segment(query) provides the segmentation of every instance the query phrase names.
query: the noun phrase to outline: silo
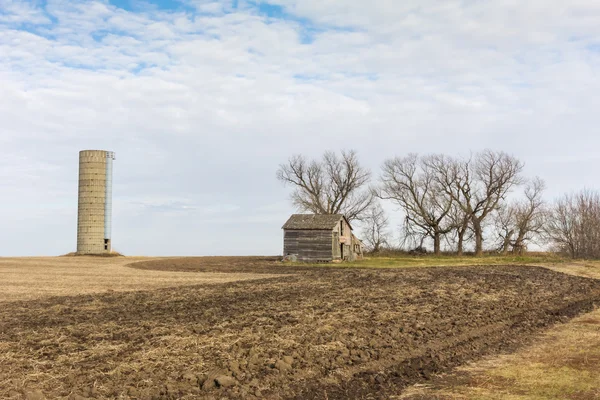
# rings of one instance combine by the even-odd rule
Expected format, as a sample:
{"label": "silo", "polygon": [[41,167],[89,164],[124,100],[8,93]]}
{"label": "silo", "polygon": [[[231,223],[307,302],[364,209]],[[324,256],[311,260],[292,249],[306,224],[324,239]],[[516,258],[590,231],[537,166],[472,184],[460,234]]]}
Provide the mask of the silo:
{"label": "silo", "polygon": [[110,253],[111,247],[112,203],[112,169],[115,156],[113,152],[101,150],[84,150],[79,153],[79,184],[78,209],[77,254],[99,254]]}

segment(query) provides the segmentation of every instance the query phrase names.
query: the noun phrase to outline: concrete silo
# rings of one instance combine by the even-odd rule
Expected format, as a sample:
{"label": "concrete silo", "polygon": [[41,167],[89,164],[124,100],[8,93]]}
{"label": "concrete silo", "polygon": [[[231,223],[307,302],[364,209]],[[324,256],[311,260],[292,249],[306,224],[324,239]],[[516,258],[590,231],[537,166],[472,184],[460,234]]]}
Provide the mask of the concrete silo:
{"label": "concrete silo", "polygon": [[114,152],[99,150],[85,150],[79,152],[79,184],[78,207],[77,254],[103,254],[111,252],[112,199],[112,177],[113,161],[115,157]]}

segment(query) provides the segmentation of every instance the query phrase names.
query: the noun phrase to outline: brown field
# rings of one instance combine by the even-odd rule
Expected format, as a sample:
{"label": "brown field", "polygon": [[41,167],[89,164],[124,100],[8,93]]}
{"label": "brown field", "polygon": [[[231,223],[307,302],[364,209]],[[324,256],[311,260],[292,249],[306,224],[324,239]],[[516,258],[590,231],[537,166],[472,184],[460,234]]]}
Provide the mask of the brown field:
{"label": "brown field", "polygon": [[[287,399],[406,398],[507,398],[486,396],[519,381],[515,371],[532,371],[527,379],[535,380],[535,368],[518,367],[520,360],[552,363],[562,369],[562,361],[530,343],[542,332],[554,332],[540,346],[562,345],[572,368],[596,362],[596,352],[573,357],[567,346],[594,343],[582,328],[575,338],[571,325],[596,327],[593,313],[547,331],[548,327],[594,309],[600,301],[600,281],[565,274],[538,267],[495,266],[386,269],[284,265],[268,258],[185,258],[148,260],[125,258],[104,259],[67,257],[50,259],[0,259],[0,398],[192,399],[253,398]],[[597,389],[580,383],[573,399],[596,399]],[[486,356],[493,357],[447,376],[443,373]],[[520,348],[525,349],[499,360],[497,353],[506,354]],[[488,379],[489,371],[497,371],[494,379]],[[561,398],[548,396],[510,398]],[[130,268],[125,264],[140,260]]]}
{"label": "brown field", "polygon": [[234,281],[264,278],[264,276],[250,273],[222,273],[218,272],[196,275],[166,271],[153,271],[143,272],[125,266],[132,263],[151,259],[144,257],[32,257],[28,258],[0,258],[0,302],[22,300],[30,300],[50,296],[66,296],[97,293],[109,291],[135,291],[194,284],[217,284]]}

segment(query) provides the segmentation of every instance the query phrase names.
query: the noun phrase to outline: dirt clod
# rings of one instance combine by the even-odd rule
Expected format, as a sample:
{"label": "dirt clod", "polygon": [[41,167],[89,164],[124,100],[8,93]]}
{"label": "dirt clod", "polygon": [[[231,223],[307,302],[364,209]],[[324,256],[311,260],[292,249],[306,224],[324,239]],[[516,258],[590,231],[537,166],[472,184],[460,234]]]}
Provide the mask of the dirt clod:
{"label": "dirt clod", "polygon": [[28,400],[46,400],[46,398],[42,391],[38,390],[34,390],[32,391],[26,391],[24,394],[25,399]]}
{"label": "dirt clod", "polygon": [[215,378],[215,382],[218,388],[219,387],[230,387],[236,385],[237,381],[233,378],[229,376],[225,375],[220,375]]}
{"label": "dirt clod", "polygon": [[292,370],[292,366],[282,360],[278,360],[275,364],[275,368],[276,368],[281,372]]}
{"label": "dirt clod", "polygon": [[217,387],[216,383],[214,379],[206,379],[202,385],[202,390],[205,391],[209,391]]}
{"label": "dirt clod", "polygon": [[182,375],[182,379],[183,381],[193,385],[197,384],[198,380],[197,376],[194,374],[189,372]]}
{"label": "dirt clod", "polygon": [[235,361],[232,361],[229,366],[229,369],[234,377],[239,377],[241,374],[240,366],[239,362]]}
{"label": "dirt clod", "polygon": [[282,359],[282,361],[290,365],[291,366],[293,366],[294,362],[294,358],[290,356],[284,356]]}

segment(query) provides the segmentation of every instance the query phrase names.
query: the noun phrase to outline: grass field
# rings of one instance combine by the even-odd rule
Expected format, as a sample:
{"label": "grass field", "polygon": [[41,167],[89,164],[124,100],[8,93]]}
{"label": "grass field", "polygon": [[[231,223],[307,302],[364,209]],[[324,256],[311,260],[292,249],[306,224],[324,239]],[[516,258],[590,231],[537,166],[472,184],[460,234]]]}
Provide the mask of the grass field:
{"label": "grass field", "polygon": [[427,267],[436,266],[466,266],[489,265],[555,265],[568,263],[569,260],[554,254],[548,253],[533,253],[522,256],[516,255],[509,255],[505,256],[497,255],[485,255],[481,257],[467,256],[458,257],[453,255],[443,255],[439,256],[431,255],[416,256],[408,255],[378,256],[368,256],[363,260],[344,265],[351,266],[385,268]]}
{"label": "grass field", "polygon": [[[600,282],[579,277],[600,278],[600,262],[573,262],[542,253],[523,257],[375,257],[352,264],[323,265],[283,264],[272,258],[211,257],[154,259],[121,257],[113,258],[68,257],[0,259],[0,394],[0,398],[139,398],[173,399],[178,398],[275,398],[532,399],[600,399],[600,310],[592,310],[600,301]],[[544,265],[556,272],[529,266]]]}

